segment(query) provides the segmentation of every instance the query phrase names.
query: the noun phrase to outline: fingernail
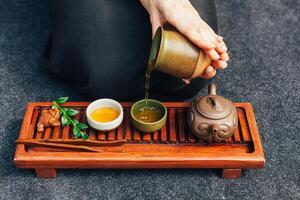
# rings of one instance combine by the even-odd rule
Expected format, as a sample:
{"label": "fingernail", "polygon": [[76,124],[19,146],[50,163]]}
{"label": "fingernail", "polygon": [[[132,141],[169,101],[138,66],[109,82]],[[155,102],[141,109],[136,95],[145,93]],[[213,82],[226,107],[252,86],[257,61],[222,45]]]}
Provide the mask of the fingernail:
{"label": "fingernail", "polygon": [[219,49],[222,51],[226,51],[227,49],[225,45],[223,44],[219,46]]}
{"label": "fingernail", "polygon": [[218,42],[222,42],[223,41],[223,37],[219,36],[218,35],[217,40]]}
{"label": "fingernail", "polygon": [[215,58],[216,59],[220,59],[220,57],[218,53],[214,51],[213,54],[213,55]]}
{"label": "fingernail", "polygon": [[229,63],[225,63],[225,65],[221,68],[223,69],[227,68],[228,64]]}
{"label": "fingernail", "polygon": [[207,69],[208,74],[209,73],[213,71],[213,69],[210,65]]}
{"label": "fingernail", "polygon": [[221,60],[225,61],[226,63],[229,59],[229,57],[227,53],[223,53],[221,56]]}

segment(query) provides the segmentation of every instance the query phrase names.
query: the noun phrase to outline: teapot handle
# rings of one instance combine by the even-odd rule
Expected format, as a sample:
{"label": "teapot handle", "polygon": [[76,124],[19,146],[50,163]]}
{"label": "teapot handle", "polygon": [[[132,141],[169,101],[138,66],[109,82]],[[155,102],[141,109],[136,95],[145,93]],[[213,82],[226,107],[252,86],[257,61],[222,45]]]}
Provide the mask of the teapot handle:
{"label": "teapot handle", "polygon": [[217,95],[216,90],[216,84],[212,83],[211,83],[208,88],[208,94],[211,95]]}

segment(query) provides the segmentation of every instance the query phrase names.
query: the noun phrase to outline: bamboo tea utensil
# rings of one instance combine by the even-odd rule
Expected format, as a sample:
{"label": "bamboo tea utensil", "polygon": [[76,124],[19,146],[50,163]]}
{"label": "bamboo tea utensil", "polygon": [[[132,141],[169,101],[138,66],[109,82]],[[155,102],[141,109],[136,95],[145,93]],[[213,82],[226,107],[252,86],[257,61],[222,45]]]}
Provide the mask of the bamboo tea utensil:
{"label": "bamboo tea utensil", "polygon": [[93,141],[77,139],[78,140],[68,140],[50,139],[20,139],[15,141],[18,143],[35,142],[43,142],[49,144],[47,143],[65,144],[70,145],[74,145],[93,146],[117,146],[122,145],[127,141],[125,140],[104,141],[97,141],[93,140]]}
{"label": "bamboo tea utensil", "polygon": [[48,142],[43,142],[32,140],[16,140],[16,143],[19,144],[24,144],[29,147],[40,147],[55,148],[69,150],[76,151],[78,151],[99,152],[97,153],[102,152],[104,151],[100,150],[86,146],[82,145],[75,145],[67,144],[63,144]]}

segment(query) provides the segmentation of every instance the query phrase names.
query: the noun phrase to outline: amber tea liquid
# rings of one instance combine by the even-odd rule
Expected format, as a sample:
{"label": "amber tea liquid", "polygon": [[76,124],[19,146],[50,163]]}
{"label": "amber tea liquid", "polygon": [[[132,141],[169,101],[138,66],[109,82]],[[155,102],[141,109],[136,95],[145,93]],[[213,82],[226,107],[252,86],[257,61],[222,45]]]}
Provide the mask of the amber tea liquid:
{"label": "amber tea liquid", "polygon": [[120,114],[119,111],[113,108],[109,107],[101,107],[103,108],[98,108],[93,111],[90,115],[92,119],[98,122],[109,122],[115,120],[119,115]]}
{"label": "amber tea liquid", "polygon": [[148,123],[156,122],[160,120],[163,116],[162,117],[162,112],[158,109],[154,107],[148,106],[146,106],[140,109],[135,113],[135,117],[140,121]]}
{"label": "amber tea liquid", "polygon": [[150,67],[147,67],[147,69],[145,79],[145,97],[146,107],[148,104],[149,88],[150,84],[151,71]]}
{"label": "amber tea liquid", "polygon": [[151,73],[151,68],[149,67],[147,67],[145,78],[145,105],[135,113],[135,117],[140,121],[147,122],[145,123],[150,123],[158,121],[162,118],[162,112],[158,109],[154,107],[148,105],[149,90]]}

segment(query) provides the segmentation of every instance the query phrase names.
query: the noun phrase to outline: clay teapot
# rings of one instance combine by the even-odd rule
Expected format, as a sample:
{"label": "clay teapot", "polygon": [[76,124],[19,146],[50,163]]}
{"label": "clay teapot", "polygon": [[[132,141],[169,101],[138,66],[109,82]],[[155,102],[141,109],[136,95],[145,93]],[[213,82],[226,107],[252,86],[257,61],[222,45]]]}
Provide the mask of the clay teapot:
{"label": "clay teapot", "polygon": [[188,111],[187,116],[188,125],[191,132],[195,137],[210,142],[221,142],[233,135],[234,131],[237,127],[238,123],[237,112],[235,107],[231,101],[220,96],[216,94],[216,84],[210,84],[208,90],[208,96],[202,96],[197,99],[193,102],[191,107]]}

